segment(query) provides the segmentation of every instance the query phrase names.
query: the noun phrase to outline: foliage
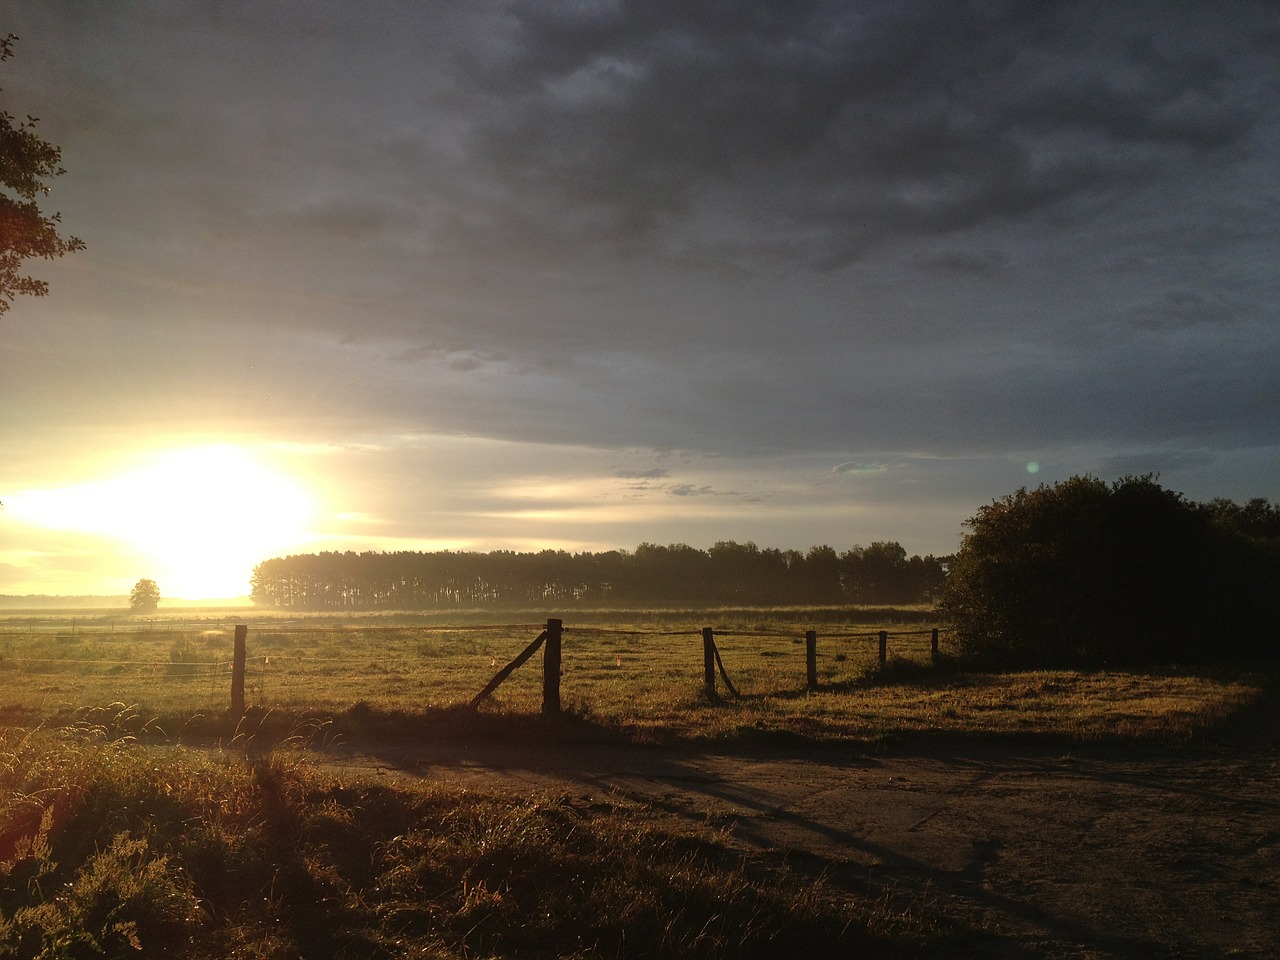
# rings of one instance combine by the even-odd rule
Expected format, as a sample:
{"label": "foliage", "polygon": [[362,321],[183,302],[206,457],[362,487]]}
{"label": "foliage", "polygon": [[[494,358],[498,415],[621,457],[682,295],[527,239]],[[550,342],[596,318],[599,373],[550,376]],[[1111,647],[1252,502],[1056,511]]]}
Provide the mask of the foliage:
{"label": "foliage", "polygon": [[1162,487],[1150,477],[1126,477],[1110,485],[1088,475],[1031,490],[1024,488],[983,508],[966,523],[970,529],[951,565],[941,605],[954,631],[953,639],[963,656],[1004,667],[1203,660],[1219,656],[1276,653],[1274,638],[1266,634],[1266,617],[1275,615],[1276,540],[1267,543],[1250,532],[1268,530],[1264,501],[1242,511],[1222,500],[1203,508]]}
{"label": "foliage", "polygon": [[760,547],[751,542],[719,541],[707,552],[684,544],[640,544],[634,552],[570,553],[563,551],[474,553],[470,552],[323,553],[276,558],[257,564],[252,577],[252,598],[258,606],[307,610],[362,609],[422,609],[454,606],[552,604],[559,606],[613,604],[748,604],[760,606],[802,604],[910,604],[930,601],[943,580],[943,561],[933,557],[909,557],[899,543],[880,542],[839,553],[826,544],[804,552]]}
{"label": "foliage", "polygon": [[22,737],[0,736],[0,956],[30,958],[150,956],[179,958],[250,957],[680,957],[703,958],[916,954],[930,932],[922,923],[780,869],[750,868],[709,827],[691,824],[676,831],[646,824],[625,801],[491,794],[436,785],[393,787],[337,780],[279,753],[254,759],[193,751],[156,756],[127,743],[92,742],[40,732]]}
{"label": "foliage", "polygon": [[[10,921],[0,920],[0,946],[8,946],[11,955],[45,957],[108,957],[132,955],[154,943],[184,943],[199,908],[189,884],[164,855],[156,856],[145,839],[122,833],[114,837],[106,849],[92,854],[58,894],[37,903],[17,907]],[[49,859],[40,866],[56,874],[57,863]],[[38,838],[48,848],[47,832]]]}
{"label": "foliage", "polygon": [[[0,193],[0,315],[4,314],[17,295],[44,296],[48,291],[47,283],[19,273],[25,260],[35,257],[52,259],[83,249],[84,243],[76,237],[64,237],[57,232],[61,214],[46,215],[37,205],[36,196],[49,193],[48,182],[63,173],[60,148],[38,137],[34,131],[39,119],[29,116],[22,120],[5,110],[0,112],[0,183],[13,194]],[[16,35],[10,34],[0,41],[0,61],[11,58]]]}
{"label": "foliage", "polygon": [[153,579],[142,578],[137,581],[130,593],[130,611],[136,614],[154,612],[158,607],[161,598],[157,583]]}

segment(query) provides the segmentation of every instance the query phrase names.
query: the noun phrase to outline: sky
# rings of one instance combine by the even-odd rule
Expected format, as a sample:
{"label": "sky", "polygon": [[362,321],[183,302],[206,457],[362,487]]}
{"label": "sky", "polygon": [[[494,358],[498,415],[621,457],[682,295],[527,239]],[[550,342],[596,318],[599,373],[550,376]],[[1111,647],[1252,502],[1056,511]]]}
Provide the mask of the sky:
{"label": "sky", "polygon": [[1280,13],[1274,2],[933,2],[437,0],[419,3],[0,0],[0,31],[18,35],[14,57],[0,65],[0,102],[62,148],[65,171],[43,203],[87,249],[30,271],[51,284],[48,298],[20,298],[0,323],[0,595],[120,593],[147,576],[169,597],[243,595],[257,560],[319,550],[599,550],[732,540],[791,550],[898,540],[910,554],[951,554],[977,508],[1015,490],[1086,473],[1109,479],[1148,472],[1192,499],[1280,497]]}

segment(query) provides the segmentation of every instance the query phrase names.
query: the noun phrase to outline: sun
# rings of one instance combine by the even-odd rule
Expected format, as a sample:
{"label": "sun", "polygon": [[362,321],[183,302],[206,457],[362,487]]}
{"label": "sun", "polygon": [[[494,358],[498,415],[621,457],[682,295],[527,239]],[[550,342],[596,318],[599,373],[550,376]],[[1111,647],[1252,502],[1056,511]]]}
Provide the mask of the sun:
{"label": "sun", "polygon": [[22,493],[13,498],[9,508],[22,519],[51,529],[99,534],[121,542],[152,568],[127,573],[156,580],[165,596],[197,599],[246,595],[253,565],[279,552],[306,542],[316,511],[316,498],[300,481],[266,462],[250,448],[234,445],[216,445],[170,450],[155,454],[131,470],[93,483]]}

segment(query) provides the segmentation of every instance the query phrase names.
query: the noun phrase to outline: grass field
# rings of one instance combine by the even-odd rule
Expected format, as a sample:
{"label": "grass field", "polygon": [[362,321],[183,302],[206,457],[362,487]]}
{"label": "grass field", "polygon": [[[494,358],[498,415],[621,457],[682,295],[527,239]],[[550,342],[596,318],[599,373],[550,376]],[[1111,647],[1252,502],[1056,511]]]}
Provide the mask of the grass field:
{"label": "grass field", "polygon": [[[561,719],[541,718],[541,659],[535,656],[474,713],[466,703],[540,632],[546,614],[422,616],[282,617],[243,611],[134,620],[114,614],[0,618],[0,778],[0,957],[427,957],[708,958],[950,955],[986,935],[957,929],[928,906],[829,885],[822,877],[735,854],[713,820],[662,825],[622,799],[503,795],[431,782],[397,786],[339,778],[303,760],[306,738],[578,737],[751,742],[755,738],[842,739],[870,747],[917,736],[1010,736],[1178,744],[1210,732],[1262,695],[1275,671],[1247,664],[1118,672],[966,673],[929,650],[930,611],[720,610],[591,612],[565,622]],[[248,720],[229,714],[230,662],[235,622],[248,623]],[[701,627],[711,626],[737,694],[708,699],[703,689]],[[819,690],[806,690],[804,630],[817,630]],[[159,753],[139,744],[153,734],[180,745]],[[880,629],[889,632],[889,662],[877,662]],[[276,743],[275,750],[240,750],[253,741]],[[226,749],[196,749],[213,737]]]}
{"label": "grass field", "polygon": [[[565,620],[561,686],[563,709],[582,726],[638,739],[724,739],[773,733],[870,741],[920,734],[1041,735],[1087,740],[1115,737],[1180,741],[1211,727],[1257,698],[1266,680],[1239,666],[1112,672],[1046,671],[997,674],[961,672],[949,664],[944,630],[937,664],[930,653],[931,611],[913,608],[899,611],[817,610],[593,611]],[[542,696],[541,655],[535,655],[472,714],[463,709],[497,672],[537,636],[546,620],[529,611],[501,615],[505,623],[474,613],[285,617],[242,611],[139,619],[108,615],[0,618],[0,721],[19,726],[66,723],[109,704],[128,705],[132,714],[174,738],[190,730],[226,729],[234,623],[248,623],[246,699],[256,715],[271,714],[281,725],[323,717],[377,734],[377,721],[431,736],[538,714]],[[711,700],[704,693],[701,627],[711,625],[736,697],[718,680],[719,699]],[[807,690],[804,630],[816,629],[818,690]],[[878,662],[878,631],[888,632],[888,662]]]}

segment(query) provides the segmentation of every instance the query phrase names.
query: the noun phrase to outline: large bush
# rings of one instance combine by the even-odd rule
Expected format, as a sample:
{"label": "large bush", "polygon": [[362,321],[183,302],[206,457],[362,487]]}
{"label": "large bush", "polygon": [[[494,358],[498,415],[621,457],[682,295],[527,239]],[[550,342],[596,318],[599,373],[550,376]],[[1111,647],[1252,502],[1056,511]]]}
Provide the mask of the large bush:
{"label": "large bush", "polygon": [[[1275,652],[1273,586],[1277,572],[1275,541],[1252,533],[1237,522],[1249,510],[1224,501],[1198,506],[1146,477],[1127,477],[1110,485],[1087,475],[1031,490],[1025,488],[981,508],[966,524],[970,529],[952,563],[942,603],[963,656],[998,666],[1110,664],[1145,661],[1201,660],[1216,656]],[[1250,504],[1274,519],[1275,511],[1263,500]]]}

